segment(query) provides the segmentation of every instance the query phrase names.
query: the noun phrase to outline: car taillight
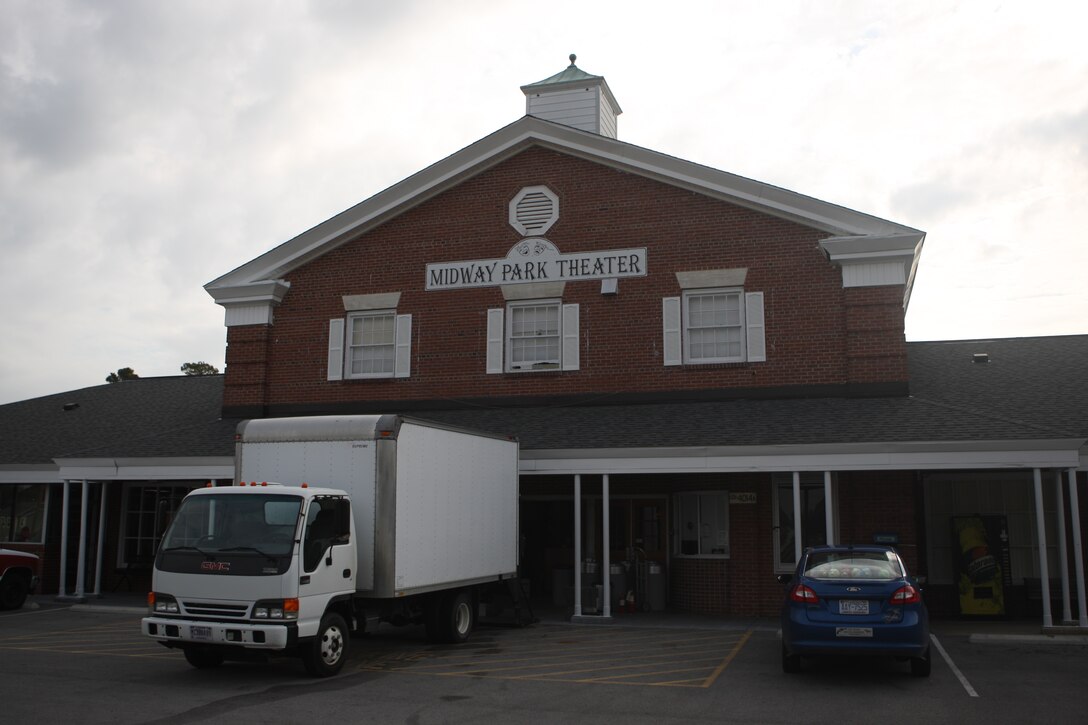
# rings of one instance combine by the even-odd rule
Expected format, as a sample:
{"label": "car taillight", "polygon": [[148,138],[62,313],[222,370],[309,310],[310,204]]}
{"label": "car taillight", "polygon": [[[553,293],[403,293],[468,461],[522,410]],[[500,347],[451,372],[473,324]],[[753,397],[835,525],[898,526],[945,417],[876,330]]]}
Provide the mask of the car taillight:
{"label": "car taillight", "polygon": [[921,599],[919,591],[912,585],[905,585],[894,592],[890,599],[891,605],[899,605],[920,603]]}
{"label": "car taillight", "polygon": [[790,599],[795,602],[806,604],[814,604],[818,602],[819,598],[811,588],[803,584],[798,584],[790,591]]}

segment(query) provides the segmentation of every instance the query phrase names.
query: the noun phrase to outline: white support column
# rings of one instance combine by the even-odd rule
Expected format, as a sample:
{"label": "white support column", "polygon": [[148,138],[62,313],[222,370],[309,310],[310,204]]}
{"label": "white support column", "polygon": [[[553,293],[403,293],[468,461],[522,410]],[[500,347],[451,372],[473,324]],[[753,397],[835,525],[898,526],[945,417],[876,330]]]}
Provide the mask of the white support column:
{"label": "white support column", "polygon": [[1086,602],[1085,571],[1082,550],[1082,542],[1080,524],[1079,503],[1075,467],[1067,470],[1067,480],[1070,503],[1070,508],[1073,513],[1071,517],[1075,568],[1077,581],[1078,603],[1078,623],[1080,627],[1088,628],[1088,602]]}
{"label": "white support column", "polygon": [[825,519],[826,543],[830,545],[834,545],[834,518],[833,514],[834,508],[834,504],[832,496],[832,475],[830,471],[824,471],[824,478],[825,508]]}
{"label": "white support column", "polygon": [[97,552],[96,560],[94,589],[92,593],[96,596],[101,596],[102,569],[103,565],[106,522],[107,488],[107,482],[103,481],[100,484],[100,503],[99,522],[96,548]]}
{"label": "white support column", "polygon": [[1053,620],[1050,607],[1050,597],[1049,574],[1047,559],[1045,523],[1043,495],[1041,479],[1041,472],[1040,468],[1034,468],[1034,488],[1036,520],[1039,554],[1039,568],[1042,598],[1043,620],[1043,628],[1053,627]]}
{"label": "white support column", "polygon": [[71,480],[64,480],[63,485],[62,517],[61,528],[60,563],[60,570],[58,592],[58,596],[62,598],[67,596],[66,578],[67,568],[67,544],[69,525],[70,488],[71,484]]}
{"label": "white support column", "polygon": [[1056,503],[1057,533],[1059,548],[1059,563],[1063,605],[1062,624],[1072,624],[1070,585],[1069,584],[1065,516],[1064,493],[1062,489],[1061,472],[1055,469],[1055,479],[1054,483]]}
{"label": "white support column", "polygon": [[602,553],[603,565],[602,569],[603,587],[603,604],[602,613],[604,618],[611,618],[610,599],[611,594],[610,587],[610,516],[609,493],[609,474],[605,473],[602,480],[602,530],[603,536]]}
{"label": "white support column", "polygon": [[802,518],[801,503],[800,480],[800,472],[794,470],[793,475],[794,542],[795,556],[795,564],[799,563],[802,555]]}
{"label": "white support column", "polygon": [[574,481],[574,618],[582,616],[581,580],[582,576],[581,547],[581,485],[580,474],[575,474]]}
{"label": "white support column", "polygon": [[80,539],[79,543],[75,597],[82,600],[85,596],[86,559],[87,537],[87,523],[89,488],[89,483],[85,478],[81,483]]}

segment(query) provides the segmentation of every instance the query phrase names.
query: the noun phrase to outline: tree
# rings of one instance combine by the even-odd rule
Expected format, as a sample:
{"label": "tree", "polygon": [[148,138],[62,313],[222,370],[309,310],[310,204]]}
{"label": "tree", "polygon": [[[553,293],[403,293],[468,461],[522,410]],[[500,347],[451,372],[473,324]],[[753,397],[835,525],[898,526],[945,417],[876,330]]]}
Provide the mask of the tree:
{"label": "tree", "polygon": [[116,372],[111,372],[106,378],[107,383],[115,383],[129,380],[138,379],[139,377],[131,367],[119,368]]}
{"label": "tree", "polygon": [[187,362],[181,365],[180,370],[186,375],[190,376],[213,375],[219,374],[218,368],[206,362],[201,361],[197,362]]}

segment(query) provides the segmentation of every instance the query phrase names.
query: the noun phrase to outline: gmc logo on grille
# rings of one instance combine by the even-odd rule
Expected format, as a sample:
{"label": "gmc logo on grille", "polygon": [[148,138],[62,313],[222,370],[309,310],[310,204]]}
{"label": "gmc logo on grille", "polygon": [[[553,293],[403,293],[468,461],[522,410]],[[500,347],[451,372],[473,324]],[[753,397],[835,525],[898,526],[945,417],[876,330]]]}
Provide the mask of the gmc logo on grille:
{"label": "gmc logo on grille", "polygon": [[200,569],[204,571],[225,572],[229,571],[230,566],[230,562],[223,562],[205,561],[200,564]]}

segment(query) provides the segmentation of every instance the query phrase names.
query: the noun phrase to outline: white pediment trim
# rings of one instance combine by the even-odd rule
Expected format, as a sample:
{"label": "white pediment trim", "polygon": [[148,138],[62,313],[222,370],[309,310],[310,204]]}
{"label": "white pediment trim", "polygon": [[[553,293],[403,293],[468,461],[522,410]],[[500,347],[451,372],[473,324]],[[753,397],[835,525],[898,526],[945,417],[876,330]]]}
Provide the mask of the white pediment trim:
{"label": "white pediment trim", "polygon": [[218,304],[230,304],[252,291],[252,286],[280,282],[287,273],[470,178],[533,146],[568,154],[827,232],[833,238],[853,239],[863,246],[866,239],[913,238],[919,251],[924,232],[791,191],[667,155],[604,136],[536,118],[527,115],[303,233],[204,286]]}

